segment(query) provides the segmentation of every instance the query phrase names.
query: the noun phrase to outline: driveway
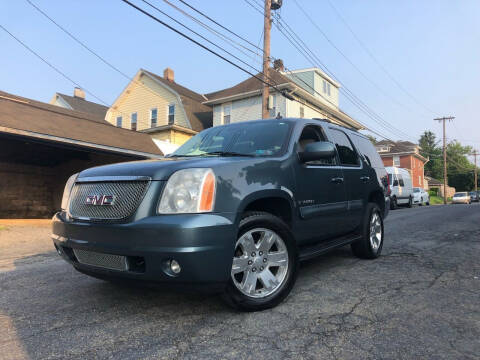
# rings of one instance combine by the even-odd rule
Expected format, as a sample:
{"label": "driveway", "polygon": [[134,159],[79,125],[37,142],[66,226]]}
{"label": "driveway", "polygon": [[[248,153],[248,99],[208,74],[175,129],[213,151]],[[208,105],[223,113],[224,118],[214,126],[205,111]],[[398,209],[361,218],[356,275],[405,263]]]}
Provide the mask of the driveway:
{"label": "driveway", "polygon": [[49,239],[49,227],[44,225],[20,224],[0,225],[0,359],[63,359],[67,358],[136,359],[140,358],[181,359],[420,359],[480,359],[480,204],[425,207],[392,211],[386,222],[386,240],[383,256],[375,261],[360,260],[352,256],[348,247],[304,263],[296,285],[287,300],[275,309],[257,313],[239,313],[231,310],[216,296],[196,294],[175,294],[156,289],[124,287],[97,280],[78,273],[56,255]]}

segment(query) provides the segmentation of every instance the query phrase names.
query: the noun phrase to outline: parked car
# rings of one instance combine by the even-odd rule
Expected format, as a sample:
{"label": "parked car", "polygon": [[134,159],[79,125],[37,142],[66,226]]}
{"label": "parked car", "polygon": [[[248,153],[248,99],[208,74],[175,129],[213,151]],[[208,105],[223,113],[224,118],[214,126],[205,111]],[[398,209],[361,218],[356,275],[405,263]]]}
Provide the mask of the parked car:
{"label": "parked car", "polygon": [[416,204],[421,206],[425,204],[430,206],[430,200],[428,192],[426,191],[422,188],[414,187],[413,190],[413,204]]}
{"label": "parked car", "polygon": [[452,199],[452,204],[461,204],[459,203],[466,204],[471,204],[471,198],[468,192],[458,192],[456,193],[455,193]]}
{"label": "parked car", "polygon": [[213,290],[221,290],[228,303],[242,310],[253,311],[275,306],[287,296],[294,284],[300,260],[311,258],[350,243],[354,255],[372,260],[381,254],[384,238],[383,220],[388,215],[387,176],[382,161],[368,138],[359,133],[326,121],[299,119],[281,119],[243,122],[210,128],[196,135],[163,160],[130,162],[90,168],[70,177],[65,187],[61,210],[53,218],[53,240],[58,253],[78,271],[98,278],[156,282],[174,285],[199,286]]}
{"label": "parked car", "polygon": [[412,208],[413,202],[413,191],[412,182],[409,171],[403,168],[393,167],[384,167],[388,174],[388,181],[390,201],[390,207],[392,210],[397,208],[400,205],[405,205]]}
{"label": "parked car", "polygon": [[471,200],[471,202],[479,202],[480,198],[479,200],[480,194],[477,192],[473,191],[469,193]]}

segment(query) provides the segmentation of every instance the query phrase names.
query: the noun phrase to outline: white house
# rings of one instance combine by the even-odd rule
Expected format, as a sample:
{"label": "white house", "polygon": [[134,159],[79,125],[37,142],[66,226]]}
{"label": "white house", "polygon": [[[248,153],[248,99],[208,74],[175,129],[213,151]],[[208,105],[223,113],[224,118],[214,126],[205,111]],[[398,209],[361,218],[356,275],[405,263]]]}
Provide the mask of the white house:
{"label": "white house", "polygon": [[[269,81],[280,91],[270,88],[271,97],[269,101],[270,107],[270,114],[272,118],[278,115],[285,117],[316,118],[326,118],[335,123],[362,130],[362,125],[339,109],[339,84],[329,77],[318,68],[314,68],[292,71],[287,73],[281,69],[269,69]],[[204,95],[208,100],[202,103],[213,107],[213,126],[236,122],[261,118],[262,100],[261,96],[263,83],[255,77],[250,78],[232,87]],[[285,92],[299,101],[288,99],[278,91]],[[261,78],[262,74],[256,75]]]}

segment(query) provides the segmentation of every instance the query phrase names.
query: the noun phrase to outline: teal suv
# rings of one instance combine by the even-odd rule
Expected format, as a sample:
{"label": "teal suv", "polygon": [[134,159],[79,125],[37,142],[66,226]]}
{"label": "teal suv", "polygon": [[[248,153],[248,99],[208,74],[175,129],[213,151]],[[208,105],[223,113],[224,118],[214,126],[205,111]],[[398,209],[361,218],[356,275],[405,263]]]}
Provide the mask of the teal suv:
{"label": "teal suv", "polygon": [[101,279],[140,282],[205,289],[221,292],[228,303],[239,309],[250,311],[265,309],[277,305],[288,295],[294,284],[300,261],[349,244],[355,256],[367,259],[376,259],[382,251],[384,236],[383,221],[388,214],[387,174],[374,147],[366,137],[359,133],[324,120],[290,119],[275,119],[243,122],[210,128],[196,135],[173,153],[160,160],[129,162],[91,168],[74,175],[66,183],[61,210],[53,218],[52,238],[58,253],[78,271]]}

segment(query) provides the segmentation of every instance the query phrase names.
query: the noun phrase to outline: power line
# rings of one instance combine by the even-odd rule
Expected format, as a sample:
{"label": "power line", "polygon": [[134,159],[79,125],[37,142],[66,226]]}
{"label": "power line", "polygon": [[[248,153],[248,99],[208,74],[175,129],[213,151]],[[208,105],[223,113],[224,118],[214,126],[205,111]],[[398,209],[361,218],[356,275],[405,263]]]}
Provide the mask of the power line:
{"label": "power line", "polygon": [[179,1],[193,10],[206,18],[220,27],[227,31],[233,35],[249,44],[255,48],[261,51],[263,51],[260,47],[251,42],[243,37],[232,31],[226,27],[202,12],[183,0],[177,0]]}
{"label": "power line", "polygon": [[[308,47],[304,42],[288,25],[285,21],[283,21],[293,35],[289,33],[289,30],[285,28],[285,32],[281,29],[282,23],[278,18],[276,24],[278,30],[279,30],[287,39],[307,60],[311,62],[314,67],[318,66],[325,70],[329,75],[335,78],[335,76]],[[351,103],[357,107],[369,117],[376,122],[389,131],[398,136],[400,132],[402,137],[409,137],[411,136],[396,128],[376,114],[350,91],[343,83],[342,85],[344,89],[339,89]],[[244,0],[246,3],[263,16],[265,16],[262,11],[257,8],[254,4],[248,0]],[[316,62],[317,62],[321,65],[319,66]],[[337,78],[336,80],[341,83]]]}
{"label": "power line", "polygon": [[304,9],[297,0],[294,0],[295,3],[300,10],[309,21],[322,35],[327,41],[347,62],[366,80],[373,86],[382,94],[386,97],[390,99],[391,101],[399,106],[404,108],[412,113],[412,109],[407,106],[399,101],[395,99],[383,89],[375,82],[366,75],[339,47],[338,48],[335,44],[319,26],[315,23],[311,17]]}
{"label": "power line", "polygon": [[31,53],[47,65],[52,69],[74,85],[81,88],[90,95],[105,105],[109,106],[107,103],[87,89],[79,84],[48,61],[32,49],[17,37],[7,30],[4,26],[0,24],[0,28],[3,30],[20,44]]}
{"label": "power line", "polygon": [[[339,91],[342,92],[349,101],[356,106],[370,118],[378,123],[387,130],[398,136],[399,133],[401,137],[409,137],[411,136],[396,128],[378,115],[364,103],[347,87],[338,79],[308,46],[294,31],[284,20],[277,19],[277,28],[298,51],[315,67],[319,66],[325,70],[330,76],[340,83],[343,88],[340,88]],[[286,25],[288,28],[283,27],[282,23]],[[284,32],[280,26],[281,26],[286,30]]]}
{"label": "power line", "polygon": [[120,0],[123,2],[157,22],[186,39],[192,42],[198,46],[225,61],[240,70],[255,78],[263,83],[267,84],[272,87],[285,97],[287,97],[284,92],[280,90],[275,86],[265,81],[258,76],[243,68],[239,65],[213,50],[209,48],[205,45],[196,40],[170,25],[159,19],[145,10],[132,3],[128,0]]}
{"label": "power line", "polygon": [[434,114],[435,112],[421,102],[401,85],[387,70],[378,60],[363,42],[356,34],[350,26],[330,0],[326,0],[339,18],[356,40],[364,50],[380,68],[397,86],[400,89],[418,104],[431,113]]}

